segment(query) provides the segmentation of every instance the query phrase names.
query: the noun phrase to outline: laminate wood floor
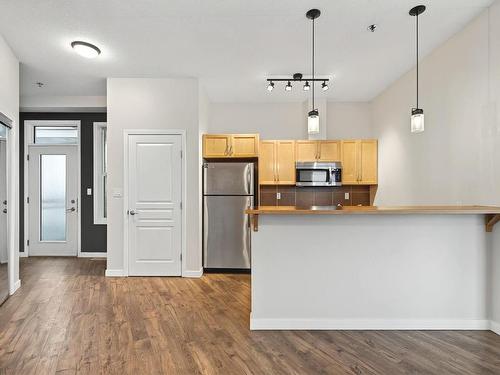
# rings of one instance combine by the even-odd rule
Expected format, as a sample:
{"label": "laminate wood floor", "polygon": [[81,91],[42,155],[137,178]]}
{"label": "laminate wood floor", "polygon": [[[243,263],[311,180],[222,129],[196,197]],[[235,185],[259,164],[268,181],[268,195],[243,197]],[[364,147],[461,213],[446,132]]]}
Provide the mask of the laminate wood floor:
{"label": "laminate wood floor", "polygon": [[22,288],[0,308],[0,374],[273,374],[500,374],[500,337],[491,332],[357,331],[279,331],[249,332],[250,280],[248,275],[207,275],[200,279],[164,278],[104,278],[105,260],[66,258],[24,258],[21,262]]}

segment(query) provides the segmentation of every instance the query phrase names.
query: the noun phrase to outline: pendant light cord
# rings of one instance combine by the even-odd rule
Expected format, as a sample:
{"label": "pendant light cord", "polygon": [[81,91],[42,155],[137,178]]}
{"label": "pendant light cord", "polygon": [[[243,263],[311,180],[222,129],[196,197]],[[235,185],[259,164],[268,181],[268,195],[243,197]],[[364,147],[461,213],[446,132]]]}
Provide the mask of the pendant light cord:
{"label": "pendant light cord", "polygon": [[417,12],[416,21],[416,50],[417,62],[416,67],[417,83],[416,87],[417,95],[417,110],[419,107],[419,16]]}
{"label": "pendant light cord", "polygon": [[315,80],[314,82],[315,76],[315,20],[313,17],[312,24],[312,79],[313,77],[312,86],[312,110],[315,110]]}

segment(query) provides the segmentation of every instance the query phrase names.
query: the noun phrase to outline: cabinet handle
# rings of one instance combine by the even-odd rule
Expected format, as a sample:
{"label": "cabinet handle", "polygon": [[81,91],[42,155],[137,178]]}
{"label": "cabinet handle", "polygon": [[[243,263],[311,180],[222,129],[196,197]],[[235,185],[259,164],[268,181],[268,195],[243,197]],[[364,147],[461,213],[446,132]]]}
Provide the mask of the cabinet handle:
{"label": "cabinet handle", "polygon": [[233,146],[231,145],[230,147],[229,154],[232,155],[233,151]]}

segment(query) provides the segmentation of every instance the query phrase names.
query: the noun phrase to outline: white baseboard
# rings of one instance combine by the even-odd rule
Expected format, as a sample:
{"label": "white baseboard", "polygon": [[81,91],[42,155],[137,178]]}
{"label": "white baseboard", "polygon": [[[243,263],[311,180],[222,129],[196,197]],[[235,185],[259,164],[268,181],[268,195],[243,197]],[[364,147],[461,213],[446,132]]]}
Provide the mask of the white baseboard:
{"label": "white baseboard", "polygon": [[16,281],[12,287],[10,291],[10,295],[13,295],[21,286],[21,281],[20,279]]}
{"label": "white baseboard", "polygon": [[196,271],[190,270],[186,270],[182,272],[182,277],[191,278],[200,278],[203,274],[203,268],[199,269],[201,270],[194,270]]}
{"label": "white baseboard", "polygon": [[250,317],[250,329],[253,330],[489,330],[492,324],[487,320],[400,320],[356,319],[263,319]]}
{"label": "white baseboard", "polygon": [[492,331],[498,335],[500,335],[500,323],[494,321],[490,321],[490,330]]}
{"label": "white baseboard", "polygon": [[78,255],[78,257],[87,258],[107,258],[107,252],[80,252]]}
{"label": "white baseboard", "polygon": [[20,258],[24,257],[28,257],[28,255],[26,251],[22,252],[19,252],[19,257],[22,257]]}
{"label": "white baseboard", "polygon": [[106,269],[105,274],[106,277],[124,277],[124,270],[122,269],[114,269],[116,270],[110,269]]}

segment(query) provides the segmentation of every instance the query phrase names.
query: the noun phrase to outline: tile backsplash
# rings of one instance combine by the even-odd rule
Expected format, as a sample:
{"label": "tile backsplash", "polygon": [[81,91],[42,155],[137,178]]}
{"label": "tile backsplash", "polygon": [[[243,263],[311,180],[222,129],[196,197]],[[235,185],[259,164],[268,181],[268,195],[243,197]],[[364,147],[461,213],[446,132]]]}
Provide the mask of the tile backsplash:
{"label": "tile backsplash", "polygon": [[347,206],[352,206],[361,205],[366,206],[370,205],[370,186],[352,186],[330,187],[306,187],[284,186],[260,186],[260,205],[265,206],[301,206],[305,207],[312,206],[325,206],[341,204]]}

